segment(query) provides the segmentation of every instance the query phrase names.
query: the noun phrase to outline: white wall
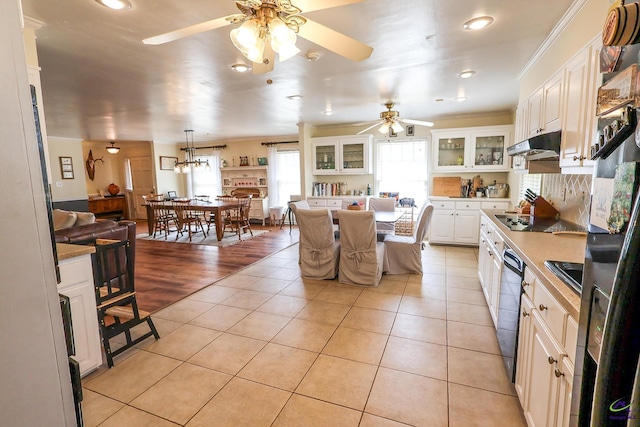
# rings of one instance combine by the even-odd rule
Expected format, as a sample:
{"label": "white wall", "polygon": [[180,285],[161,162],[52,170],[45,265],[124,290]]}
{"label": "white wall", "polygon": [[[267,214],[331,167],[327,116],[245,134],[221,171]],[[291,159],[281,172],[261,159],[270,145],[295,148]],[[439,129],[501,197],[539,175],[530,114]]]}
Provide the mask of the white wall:
{"label": "white wall", "polygon": [[39,154],[36,140],[18,1],[0,1],[0,74],[0,91],[3,97],[0,107],[0,140],[5,151],[12,154],[0,157],[0,179],[3,184],[3,196],[10,202],[1,204],[0,213],[3,219],[0,223],[0,287],[2,295],[0,299],[0,347],[1,351],[0,376],[0,426],[75,426],[75,419],[64,337],[57,293],[53,259]]}

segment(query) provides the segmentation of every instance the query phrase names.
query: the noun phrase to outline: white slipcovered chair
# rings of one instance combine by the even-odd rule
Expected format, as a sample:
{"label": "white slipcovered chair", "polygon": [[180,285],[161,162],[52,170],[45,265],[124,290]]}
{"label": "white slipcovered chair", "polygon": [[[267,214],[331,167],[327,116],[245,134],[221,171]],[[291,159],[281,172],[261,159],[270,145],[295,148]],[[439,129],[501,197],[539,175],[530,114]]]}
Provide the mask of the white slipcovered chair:
{"label": "white slipcovered chair", "polygon": [[334,236],[332,219],[330,211],[326,209],[315,210],[305,209],[300,209],[297,213],[298,224],[300,232],[300,265],[302,277],[317,279],[334,279],[338,273],[338,266],[340,250],[340,242],[336,242]]}
{"label": "white slipcovered chair", "polygon": [[[373,211],[384,212],[395,212],[395,205],[396,201],[395,198],[369,198],[369,210]],[[395,223],[380,223],[379,221],[376,225],[377,231],[389,234],[393,234],[395,230]]]}
{"label": "white slipcovered chair", "polygon": [[378,243],[376,229],[374,211],[353,211],[345,210],[340,212],[339,218],[341,234],[341,244],[339,270],[339,283],[372,286],[377,286],[380,281],[383,269],[384,257],[384,243]]}
{"label": "white slipcovered chair", "polygon": [[421,209],[417,219],[417,223],[412,236],[387,235],[384,240],[385,252],[385,256],[384,271],[389,274],[403,274],[412,273],[421,275],[423,271],[421,255],[422,246],[429,224],[433,210],[433,204],[427,203]]}

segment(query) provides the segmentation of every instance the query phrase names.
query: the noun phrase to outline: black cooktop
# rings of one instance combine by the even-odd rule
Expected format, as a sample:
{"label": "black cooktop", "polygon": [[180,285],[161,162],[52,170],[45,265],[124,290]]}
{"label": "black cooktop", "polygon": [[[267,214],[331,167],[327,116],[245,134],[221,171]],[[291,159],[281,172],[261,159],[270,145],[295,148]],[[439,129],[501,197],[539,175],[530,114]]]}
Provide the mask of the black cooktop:
{"label": "black cooktop", "polygon": [[528,215],[519,215],[515,214],[509,215],[496,215],[494,217],[512,231],[546,232],[548,233],[565,231],[578,232],[586,232],[585,228],[579,225],[566,220],[551,218],[535,218]]}
{"label": "black cooktop", "polygon": [[543,264],[552,272],[566,284],[568,285],[579,295],[581,294],[582,286],[583,264],[559,261],[554,261],[548,260]]}

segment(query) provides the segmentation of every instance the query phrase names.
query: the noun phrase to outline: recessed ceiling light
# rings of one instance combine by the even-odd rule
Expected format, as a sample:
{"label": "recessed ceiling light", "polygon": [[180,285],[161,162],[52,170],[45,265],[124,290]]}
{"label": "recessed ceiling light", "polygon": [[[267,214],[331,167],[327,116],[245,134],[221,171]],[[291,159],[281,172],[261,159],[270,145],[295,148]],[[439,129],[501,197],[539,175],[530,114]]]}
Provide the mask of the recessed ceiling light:
{"label": "recessed ceiling light", "polygon": [[102,5],[111,9],[118,10],[125,10],[129,9],[133,6],[132,5],[129,0],[96,0],[96,2]]}
{"label": "recessed ceiling light", "polygon": [[252,69],[251,66],[250,66],[246,64],[235,64],[230,67],[235,71],[240,73],[244,73],[249,71]]}
{"label": "recessed ceiling light", "polygon": [[445,100],[442,98],[439,98],[435,99],[435,102],[442,102]]}
{"label": "recessed ceiling light", "polygon": [[298,100],[302,99],[302,96],[300,95],[291,95],[286,97],[289,99],[292,100]]}
{"label": "recessed ceiling light", "polygon": [[484,28],[494,22],[494,18],[490,16],[482,16],[466,21],[463,25],[464,29],[471,30],[478,30]]}
{"label": "recessed ceiling light", "polygon": [[466,70],[458,74],[459,77],[465,79],[467,79],[473,76],[476,72],[472,70]]}
{"label": "recessed ceiling light", "polygon": [[467,100],[467,97],[463,96],[460,96],[454,99],[459,102],[463,102]]}
{"label": "recessed ceiling light", "polygon": [[323,114],[327,116],[331,116],[333,113],[333,111],[331,110],[327,110],[323,111]]}

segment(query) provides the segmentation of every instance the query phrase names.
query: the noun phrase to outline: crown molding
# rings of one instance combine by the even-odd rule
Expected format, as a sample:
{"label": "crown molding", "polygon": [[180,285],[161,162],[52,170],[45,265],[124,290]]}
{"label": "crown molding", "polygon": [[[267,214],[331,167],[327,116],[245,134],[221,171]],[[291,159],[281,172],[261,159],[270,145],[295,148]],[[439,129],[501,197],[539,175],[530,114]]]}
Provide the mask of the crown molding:
{"label": "crown molding", "polygon": [[590,0],[575,0],[556,25],[540,46],[529,60],[525,66],[516,77],[517,81],[520,81],[535,65],[546,52],[552,44],[556,42],[559,37],[562,33],[573,20],[579,12],[586,4]]}

